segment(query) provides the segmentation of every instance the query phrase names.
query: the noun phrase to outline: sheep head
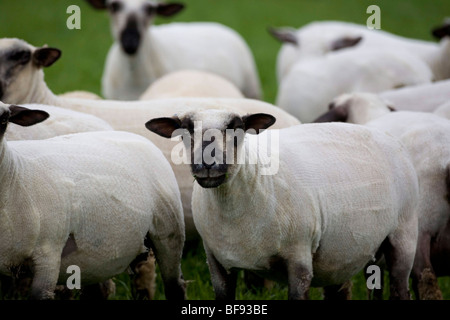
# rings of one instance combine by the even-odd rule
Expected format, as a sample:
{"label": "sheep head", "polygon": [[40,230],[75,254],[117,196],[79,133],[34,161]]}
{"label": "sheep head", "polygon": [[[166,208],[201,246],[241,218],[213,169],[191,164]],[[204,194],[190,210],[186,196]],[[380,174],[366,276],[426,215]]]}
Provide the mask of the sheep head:
{"label": "sheep head", "polygon": [[10,103],[28,103],[31,101],[25,101],[25,97],[28,95],[30,88],[34,87],[37,81],[43,81],[44,74],[41,70],[44,67],[48,67],[58,60],[61,55],[61,50],[54,48],[45,47],[37,48],[20,39],[4,38],[0,40],[0,99],[5,102]]}
{"label": "sheep head", "polygon": [[111,23],[111,31],[115,40],[120,43],[122,50],[128,55],[133,55],[138,51],[142,38],[156,15],[166,17],[174,15],[183,9],[184,5],[177,3],[157,3],[152,1],[144,0],[87,0],[95,9],[106,9],[109,11]]}
{"label": "sheep head", "polygon": [[190,155],[191,172],[200,186],[204,188],[215,188],[223,184],[236,173],[241,162],[244,137],[246,133],[257,134],[275,123],[275,118],[268,114],[259,113],[241,116],[233,112],[213,109],[188,113],[170,118],[158,118],[150,120],[146,124],[147,129],[166,138],[181,136],[186,153]]}

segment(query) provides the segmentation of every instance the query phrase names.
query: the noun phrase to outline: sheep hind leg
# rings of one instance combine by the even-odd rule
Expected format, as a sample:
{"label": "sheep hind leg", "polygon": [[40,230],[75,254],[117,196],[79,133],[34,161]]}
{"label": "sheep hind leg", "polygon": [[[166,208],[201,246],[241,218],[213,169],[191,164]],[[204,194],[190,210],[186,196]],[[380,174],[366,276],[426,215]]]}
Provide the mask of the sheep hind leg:
{"label": "sheep hind leg", "polygon": [[[390,300],[410,300],[411,298],[409,287],[409,278],[414,260],[415,242],[409,241],[409,244],[400,234],[392,237],[388,237],[383,244],[383,249],[389,274],[390,286]],[[408,231],[404,230],[400,233],[405,233]]]}
{"label": "sheep hind leg", "polygon": [[163,239],[153,236],[149,233],[147,236],[147,245],[153,250],[161,275],[164,285],[165,295],[168,300],[182,300],[186,299],[186,286],[181,269],[181,260],[183,251],[184,239],[184,234],[183,237],[173,234]]}
{"label": "sheep hind leg", "polygon": [[431,245],[431,236],[427,234],[421,234],[418,241],[415,260],[412,272],[413,284],[413,288],[417,299],[424,300],[443,300],[442,293],[439,287],[437,279],[430,260],[431,255],[430,251]]}

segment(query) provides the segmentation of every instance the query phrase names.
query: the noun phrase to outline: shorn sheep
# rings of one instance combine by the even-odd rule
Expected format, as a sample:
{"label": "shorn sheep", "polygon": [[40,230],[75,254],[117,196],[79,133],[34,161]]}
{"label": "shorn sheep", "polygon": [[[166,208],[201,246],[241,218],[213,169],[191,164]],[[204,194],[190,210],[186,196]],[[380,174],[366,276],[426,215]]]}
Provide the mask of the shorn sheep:
{"label": "shorn sheep", "polygon": [[[447,58],[450,53],[450,41],[443,39],[440,44],[428,41],[402,37],[382,30],[369,30],[367,26],[341,21],[321,21],[310,23],[298,29],[290,28],[270,28],[271,33],[283,43],[277,58],[277,74],[279,83],[285,77],[297,62],[324,56],[348,48],[352,50],[387,48],[409,52],[425,62],[433,72],[434,80],[441,80],[450,78],[450,66]],[[432,34],[437,38],[442,38],[450,32],[446,26],[450,23],[446,20],[443,25],[434,29]]]}
{"label": "shorn sheep", "polygon": [[276,100],[276,105],[295,116],[302,122],[311,122],[326,111],[326,107],[332,99],[340,94],[359,91],[365,91],[375,93],[399,87],[432,82],[433,77],[429,68],[424,62],[413,55],[406,52],[383,49],[377,49],[361,50],[343,50],[332,55],[327,55],[323,57],[299,62],[294,65],[289,73],[283,80],[280,85]]}
{"label": "shorn sheep", "polygon": [[157,80],[152,84],[149,87],[140,98],[140,100],[159,99],[181,97],[199,97],[222,98],[245,98],[239,90],[234,84],[224,78],[209,72],[194,70],[183,70],[173,72],[166,75]]}
{"label": "shorn sheep", "polygon": [[419,200],[418,204],[419,226],[418,246],[412,273],[414,290],[418,299],[442,299],[442,295],[437,282],[436,276],[446,276],[450,275],[447,267],[449,263],[450,243],[448,236],[450,232],[449,208],[450,178],[450,121],[430,113],[406,111],[391,112],[385,102],[375,95],[366,93],[356,93],[343,95],[335,99],[330,106],[330,111],[318,119],[318,121],[342,121],[365,125],[388,133],[399,138],[408,151],[417,173],[419,181]]}
{"label": "shorn sheep", "polygon": [[257,99],[261,98],[261,92],[258,72],[250,49],[242,37],[235,31],[223,25],[216,23],[173,23],[155,26],[151,25],[155,15],[169,17],[179,12],[185,6],[177,3],[157,3],[146,0],[87,0],[96,9],[108,9],[111,20],[111,29],[115,42],[107,56],[102,82],[103,95],[108,99],[127,100],[137,100],[153,81],[170,72],[185,69],[196,69],[215,73],[227,79],[233,83],[243,92],[246,97]]}
{"label": "shorn sheep", "polygon": [[410,299],[408,280],[414,257],[417,238],[417,216],[415,211],[418,189],[417,176],[406,152],[396,140],[376,130],[348,124],[307,124],[279,130],[269,130],[258,135],[244,135],[244,131],[258,131],[269,127],[276,121],[273,116],[260,113],[243,116],[225,110],[207,110],[196,112],[190,112],[173,117],[152,119],[145,124],[148,129],[166,138],[182,134],[187,153],[191,154],[191,170],[196,179],[192,200],[194,220],[205,247],[216,299],[233,299],[235,295],[237,269],[249,270],[278,281],[288,281],[288,299],[305,299],[310,286],[322,286],[341,285],[362,269],[380,249],[386,255],[390,272],[391,298]]}
{"label": "shorn sheep", "polygon": [[131,102],[104,100],[72,99],[57,97],[46,85],[42,68],[51,62],[59,58],[58,50],[54,48],[36,48],[21,39],[0,39],[0,69],[7,68],[14,71],[0,73],[0,101],[17,104],[37,103],[56,106],[90,114],[98,117],[106,121],[116,130],[127,131],[139,134],[151,140],[163,153],[170,162],[178,182],[181,194],[186,223],[186,237],[191,240],[198,239],[191,212],[192,176],[188,168],[175,164],[171,160],[172,148],[176,146],[176,142],[170,142],[149,132],[142,124],[142,119],[147,119],[174,115],[187,109],[227,109],[243,115],[247,113],[263,112],[271,114],[278,119],[276,127],[281,128],[299,124],[298,120],[284,111],[270,104],[250,99],[191,98],[163,99]]}
{"label": "shorn sheep", "polygon": [[131,133],[112,131],[81,133],[44,140],[7,142],[3,137],[9,122],[28,127],[49,117],[46,112],[1,104],[0,108],[1,156],[1,206],[2,218],[0,224],[0,274],[11,274],[20,269],[30,267],[33,275],[30,295],[36,299],[51,299],[57,282],[64,283],[69,276],[66,271],[68,266],[75,265],[80,268],[82,284],[100,283],[124,271],[132,261],[152,247],[160,268],[166,291],[166,297],[170,299],[182,299],[186,296],[181,271],[181,258],[184,241],[184,225],[179,191],[172,170],[160,151],[147,139]]}

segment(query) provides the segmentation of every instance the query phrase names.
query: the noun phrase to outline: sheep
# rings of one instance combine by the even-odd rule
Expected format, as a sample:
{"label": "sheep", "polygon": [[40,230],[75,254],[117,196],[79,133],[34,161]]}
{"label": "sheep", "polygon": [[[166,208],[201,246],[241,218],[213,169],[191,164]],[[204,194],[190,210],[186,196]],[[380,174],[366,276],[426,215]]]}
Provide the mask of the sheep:
{"label": "sheep", "polygon": [[102,98],[98,95],[94,93],[86,91],[76,90],[77,91],[73,91],[62,93],[64,94],[59,94],[60,97],[67,98],[79,98],[86,99],[101,100]]}
{"label": "sheep", "polygon": [[433,112],[436,108],[450,99],[450,80],[443,80],[434,82],[417,85],[396,89],[381,92],[379,95],[381,99],[387,102],[393,107],[398,110],[404,110],[428,112]]}
{"label": "sheep", "polygon": [[449,102],[444,103],[436,108],[434,112],[433,113],[440,116],[445,118],[450,119],[450,97],[448,101]]}
{"label": "sheep", "polygon": [[112,33],[115,41],[108,54],[102,79],[102,93],[107,99],[126,100],[135,100],[139,98],[151,83],[167,73],[183,69],[196,69],[215,73],[227,79],[233,83],[243,92],[246,97],[260,99],[261,91],[258,73],[254,59],[250,49],[243,38],[234,30],[221,24],[208,22],[188,23],[173,23],[155,26],[151,25],[155,16],[169,17],[179,12],[185,6],[177,3],[164,4],[146,0],[87,0],[93,7],[99,9],[108,9],[110,16]]}
{"label": "sheep", "polygon": [[2,104],[0,108],[1,160],[1,210],[3,217],[0,223],[0,273],[9,275],[22,267],[31,267],[33,274],[31,297],[35,299],[51,299],[57,282],[65,283],[69,275],[66,271],[68,266],[75,265],[80,268],[82,284],[98,283],[124,271],[135,258],[146,251],[149,246],[153,248],[161,271],[167,299],[185,299],[185,289],[180,266],[184,240],[184,226],[180,196],[175,177],[163,154],[148,140],[132,133],[113,131],[90,132],[61,136],[45,140],[7,142],[4,137],[8,122],[27,127],[48,118],[47,112]]}
{"label": "sheep", "polygon": [[[296,62],[318,57],[322,57],[328,54],[348,48],[352,50],[388,48],[392,50],[399,50],[406,51],[416,56],[425,62],[430,67],[433,72],[435,81],[450,78],[450,67],[446,58],[450,53],[450,43],[446,40],[442,41],[440,45],[433,42],[402,37],[382,30],[370,30],[366,26],[347,22],[337,21],[319,21],[310,23],[302,27],[297,30],[293,28],[274,28],[270,29],[271,34],[283,43],[277,58],[277,75],[279,84],[289,72]],[[432,31],[434,35],[441,38],[445,31],[446,22],[443,27],[436,28]]]}
{"label": "sheep", "polygon": [[[174,164],[171,160],[172,148],[176,146],[176,142],[169,143],[164,139],[148,132],[141,124],[143,119],[167,116],[171,116],[186,109],[208,108],[217,109],[225,109],[244,114],[254,112],[263,112],[271,114],[278,119],[276,127],[280,128],[299,124],[298,120],[284,111],[270,104],[259,101],[247,99],[192,98],[162,99],[150,101],[143,101],[129,102],[105,100],[71,99],[58,97],[52,93],[45,83],[43,68],[55,62],[60,56],[59,49],[47,47],[37,48],[19,39],[7,39],[0,39],[0,100],[6,103],[24,104],[29,103],[36,103],[56,106],[90,114],[99,117],[111,125],[115,130],[128,131],[147,137],[159,148],[170,162],[180,188],[185,217],[186,239],[197,241],[199,237],[194,225],[191,212],[192,176],[187,168]],[[1,72],[14,67],[14,72]]]}
{"label": "sheep", "polygon": [[[418,247],[412,272],[414,290],[418,299],[443,299],[436,277],[450,275],[446,262],[450,252],[450,242],[447,237],[450,232],[449,210],[450,178],[450,121],[430,113],[407,111],[390,112],[386,104],[376,95],[358,93],[337,97],[330,106],[331,110],[320,119],[330,121],[335,120],[367,125],[369,127],[387,132],[400,140],[407,149],[416,170],[419,181],[419,200],[418,204],[419,228]],[[376,115],[371,120],[368,114]],[[377,108],[379,113],[373,113]]]}
{"label": "sheep", "polygon": [[244,98],[243,94],[239,90],[236,86],[229,81],[219,76],[212,73],[195,70],[182,70],[170,73],[162,77],[149,86],[149,87],[139,99],[143,100],[169,98],[178,97],[193,97]]}
{"label": "sheep", "polygon": [[186,151],[191,154],[191,170],[196,179],[192,200],[194,220],[204,244],[216,299],[233,299],[236,286],[236,269],[250,270],[276,280],[288,280],[288,299],[304,299],[310,286],[327,286],[343,284],[365,266],[375,255],[380,246],[387,256],[390,269],[392,298],[409,299],[408,280],[414,257],[417,238],[417,215],[415,211],[418,188],[417,176],[406,152],[396,140],[381,132],[361,126],[342,124],[305,124],[279,130],[269,130],[256,136],[243,133],[256,133],[271,126],[276,120],[272,115],[260,113],[243,116],[226,110],[205,110],[148,120],[146,128],[163,137],[182,135]]}
{"label": "sheep", "polygon": [[102,131],[113,130],[113,128],[105,121],[97,117],[84,113],[74,111],[54,106],[30,104],[31,105],[25,105],[27,108],[43,110],[50,114],[50,116],[48,120],[25,129],[13,123],[10,124],[6,137],[9,141],[22,140],[39,140],[51,138],[56,136],[81,132]]}
{"label": "sheep", "polygon": [[276,105],[295,116],[302,122],[311,122],[324,112],[329,102],[338,95],[358,91],[379,92],[398,87],[432,82],[432,74],[428,66],[416,57],[406,52],[385,50],[361,50],[354,51],[345,50],[324,57],[297,63],[283,80],[280,85],[276,100]]}

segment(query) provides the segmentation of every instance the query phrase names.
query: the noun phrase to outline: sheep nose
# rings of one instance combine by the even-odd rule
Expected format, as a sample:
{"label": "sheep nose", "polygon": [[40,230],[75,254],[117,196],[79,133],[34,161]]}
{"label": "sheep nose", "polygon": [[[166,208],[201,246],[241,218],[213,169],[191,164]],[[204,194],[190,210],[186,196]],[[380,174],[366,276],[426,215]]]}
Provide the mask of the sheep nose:
{"label": "sheep nose", "polygon": [[214,161],[212,164],[208,164],[204,162],[202,164],[206,170],[207,168],[208,170],[212,168],[216,163]]}

